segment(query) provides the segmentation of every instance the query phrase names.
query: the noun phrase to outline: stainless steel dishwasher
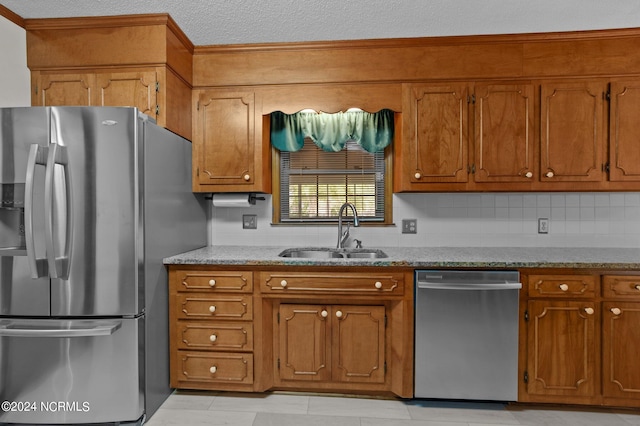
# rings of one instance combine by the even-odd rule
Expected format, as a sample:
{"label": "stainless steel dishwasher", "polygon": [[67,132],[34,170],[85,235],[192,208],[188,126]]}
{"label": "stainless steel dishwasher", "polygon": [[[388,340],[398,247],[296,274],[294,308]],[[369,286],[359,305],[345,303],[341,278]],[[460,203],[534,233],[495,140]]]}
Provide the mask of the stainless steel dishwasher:
{"label": "stainless steel dishwasher", "polygon": [[518,271],[466,271],[444,270],[417,270],[416,275],[415,338],[415,398],[426,398],[511,401],[517,400],[518,322],[519,291],[521,287]]}

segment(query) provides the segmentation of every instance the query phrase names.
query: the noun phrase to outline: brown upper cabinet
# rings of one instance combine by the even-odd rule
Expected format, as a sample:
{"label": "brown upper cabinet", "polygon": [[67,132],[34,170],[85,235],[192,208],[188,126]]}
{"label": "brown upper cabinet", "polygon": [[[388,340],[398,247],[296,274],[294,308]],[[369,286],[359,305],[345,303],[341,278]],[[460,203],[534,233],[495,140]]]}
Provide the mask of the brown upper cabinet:
{"label": "brown upper cabinet", "polygon": [[270,180],[268,176],[270,158],[268,141],[262,144],[262,116],[256,117],[256,95],[254,91],[200,90],[193,93],[196,106],[194,123],[193,180],[193,191],[198,192],[266,192],[270,187]]}
{"label": "brown upper cabinet", "polygon": [[167,14],[152,15],[48,19],[26,19],[25,24],[27,31],[27,62],[30,69],[32,90],[31,101],[33,106],[133,106],[155,119],[157,123],[186,138],[191,139],[192,116],[191,112],[192,70],[193,45]]}
{"label": "brown upper cabinet", "polygon": [[503,189],[510,187],[503,184],[519,184],[518,188],[526,188],[534,176],[534,138],[533,127],[534,109],[533,88],[532,84],[514,84],[490,83],[474,84],[457,83],[448,85],[428,84],[413,84],[405,86],[403,111],[404,115],[403,133],[404,139],[399,151],[396,191],[467,190],[479,189],[486,185],[499,183]]}
{"label": "brown upper cabinet", "polygon": [[640,79],[631,80],[615,81],[611,83],[609,94],[610,102],[610,150],[608,167],[611,181],[640,181],[640,124],[638,118],[638,111],[640,111]]}

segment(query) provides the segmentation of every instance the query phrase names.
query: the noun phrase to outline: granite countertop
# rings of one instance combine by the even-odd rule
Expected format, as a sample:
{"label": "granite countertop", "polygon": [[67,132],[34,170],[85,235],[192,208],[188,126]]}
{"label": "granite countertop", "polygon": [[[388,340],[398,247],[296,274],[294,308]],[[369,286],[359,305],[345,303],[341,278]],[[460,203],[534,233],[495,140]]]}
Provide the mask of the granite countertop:
{"label": "granite countertop", "polygon": [[629,248],[512,247],[375,247],[384,251],[389,257],[374,259],[326,259],[304,258],[284,258],[277,255],[288,247],[266,246],[228,246],[209,246],[165,258],[164,263],[170,265],[208,265],[305,266],[382,266],[424,268],[519,268],[540,267],[583,268],[640,270],[640,249]]}

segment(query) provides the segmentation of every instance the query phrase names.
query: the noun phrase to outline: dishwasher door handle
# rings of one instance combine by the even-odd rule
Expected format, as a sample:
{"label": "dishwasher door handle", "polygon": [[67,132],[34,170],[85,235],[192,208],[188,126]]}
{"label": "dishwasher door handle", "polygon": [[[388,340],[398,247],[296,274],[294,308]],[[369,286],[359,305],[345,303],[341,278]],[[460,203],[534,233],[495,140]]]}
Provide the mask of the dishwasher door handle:
{"label": "dishwasher door handle", "polygon": [[417,285],[419,289],[455,290],[476,290],[474,291],[483,290],[507,290],[522,289],[522,283],[480,283],[476,284],[470,283],[443,283],[423,281],[418,281]]}

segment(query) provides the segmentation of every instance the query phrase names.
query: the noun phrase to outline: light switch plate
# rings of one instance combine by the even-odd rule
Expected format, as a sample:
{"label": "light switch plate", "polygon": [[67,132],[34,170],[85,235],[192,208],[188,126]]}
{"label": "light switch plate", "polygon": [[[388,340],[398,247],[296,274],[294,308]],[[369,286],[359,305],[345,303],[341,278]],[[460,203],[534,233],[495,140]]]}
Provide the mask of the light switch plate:
{"label": "light switch plate", "polygon": [[253,214],[242,215],[243,221],[243,229],[257,229],[257,215]]}
{"label": "light switch plate", "polygon": [[416,234],[417,232],[417,219],[403,219],[402,222],[402,233],[405,234]]}

